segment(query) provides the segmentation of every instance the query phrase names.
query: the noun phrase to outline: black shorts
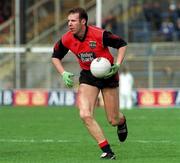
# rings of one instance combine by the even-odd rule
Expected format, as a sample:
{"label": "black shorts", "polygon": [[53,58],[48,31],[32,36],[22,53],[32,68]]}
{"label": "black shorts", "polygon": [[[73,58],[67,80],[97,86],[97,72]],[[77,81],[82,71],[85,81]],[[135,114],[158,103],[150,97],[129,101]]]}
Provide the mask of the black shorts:
{"label": "black shorts", "polygon": [[80,73],[79,81],[81,85],[81,83],[83,83],[94,86],[98,87],[99,89],[106,88],[114,88],[119,86],[119,77],[118,73],[117,73],[111,77],[107,79],[99,78],[94,77],[89,70],[82,70]]}

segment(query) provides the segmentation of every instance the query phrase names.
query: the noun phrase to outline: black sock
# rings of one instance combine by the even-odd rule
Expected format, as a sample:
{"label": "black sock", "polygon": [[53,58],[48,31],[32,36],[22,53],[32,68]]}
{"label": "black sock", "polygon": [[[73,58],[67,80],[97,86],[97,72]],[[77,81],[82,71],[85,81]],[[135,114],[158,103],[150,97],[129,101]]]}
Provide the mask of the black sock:
{"label": "black sock", "polygon": [[109,144],[107,140],[105,140],[105,141],[99,144],[99,146],[103,152],[108,153],[113,153]]}

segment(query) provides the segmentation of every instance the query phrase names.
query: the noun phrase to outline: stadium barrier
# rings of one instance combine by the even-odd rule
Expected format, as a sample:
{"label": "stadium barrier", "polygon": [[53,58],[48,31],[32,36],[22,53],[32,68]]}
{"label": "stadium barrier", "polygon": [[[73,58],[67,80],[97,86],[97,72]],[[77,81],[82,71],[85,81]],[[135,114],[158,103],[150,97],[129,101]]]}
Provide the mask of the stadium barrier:
{"label": "stadium barrier", "polygon": [[[19,89],[15,90],[0,90],[0,106],[71,106],[75,105],[76,97],[76,91],[72,90],[61,89],[59,90],[48,90],[42,89],[44,90],[34,89]],[[164,108],[180,106],[180,90],[174,89],[139,89],[134,91],[133,95],[133,99],[134,107],[144,108],[147,107],[147,108],[152,107],[166,107]],[[98,105],[103,105],[103,103],[99,101]],[[102,102],[102,99],[97,100]]]}
{"label": "stadium barrier", "polygon": [[70,106],[75,105],[75,100],[76,92],[72,90],[55,90],[57,91],[51,90],[41,90],[35,89],[37,90],[31,89],[30,90],[24,89],[18,89],[16,90],[1,90],[0,93],[0,105],[9,106]]}

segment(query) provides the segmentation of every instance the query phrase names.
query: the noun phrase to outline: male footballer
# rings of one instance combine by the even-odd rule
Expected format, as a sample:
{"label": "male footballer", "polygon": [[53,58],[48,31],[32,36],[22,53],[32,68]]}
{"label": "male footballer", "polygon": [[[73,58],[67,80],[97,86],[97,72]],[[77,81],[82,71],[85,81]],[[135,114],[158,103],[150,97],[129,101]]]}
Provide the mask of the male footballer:
{"label": "male footballer", "polygon": [[[79,80],[79,85],[77,99],[77,106],[79,110],[79,114],[85,126],[88,130],[90,134],[95,140],[102,151],[101,159],[108,159],[112,160],[116,158],[108,140],[105,136],[102,129],[95,119],[94,116],[94,111],[98,96],[101,91],[103,97],[104,105],[104,109],[106,113],[107,119],[110,124],[117,127],[117,134],[120,142],[124,142],[126,140],[128,132],[126,123],[126,119],[124,115],[119,111],[119,78],[118,71],[122,62],[124,58],[125,53],[127,44],[122,38],[107,31],[103,29],[88,25],[88,16],[86,11],[82,8],[74,8],[69,11],[68,16],[68,25],[69,31],[62,36],[54,45],[54,51],[52,55],[52,62],[57,70],[61,75],[66,86],[70,88],[73,87],[73,74],[65,70],[61,61],[70,49],[77,58],[77,60],[82,70],[81,69]],[[90,71],[90,65],[93,59],[99,57],[104,57],[108,59],[112,65],[110,71],[102,78],[97,78],[92,75]],[[116,62],[113,56],[109,51],[108,47],[112,47],[117,49],[117,57]]]}

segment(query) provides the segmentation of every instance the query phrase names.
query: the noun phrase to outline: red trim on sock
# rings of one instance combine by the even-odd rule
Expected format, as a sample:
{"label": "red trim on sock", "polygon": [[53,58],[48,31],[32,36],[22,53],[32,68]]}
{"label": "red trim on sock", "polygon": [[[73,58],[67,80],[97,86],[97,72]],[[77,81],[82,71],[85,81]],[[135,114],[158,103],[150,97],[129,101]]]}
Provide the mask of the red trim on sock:
{"label": "red trim on sock", "polygon": [[107,140],[104,141],[98,144],[100,148],[102,148],[107,145],[109,144]]}

